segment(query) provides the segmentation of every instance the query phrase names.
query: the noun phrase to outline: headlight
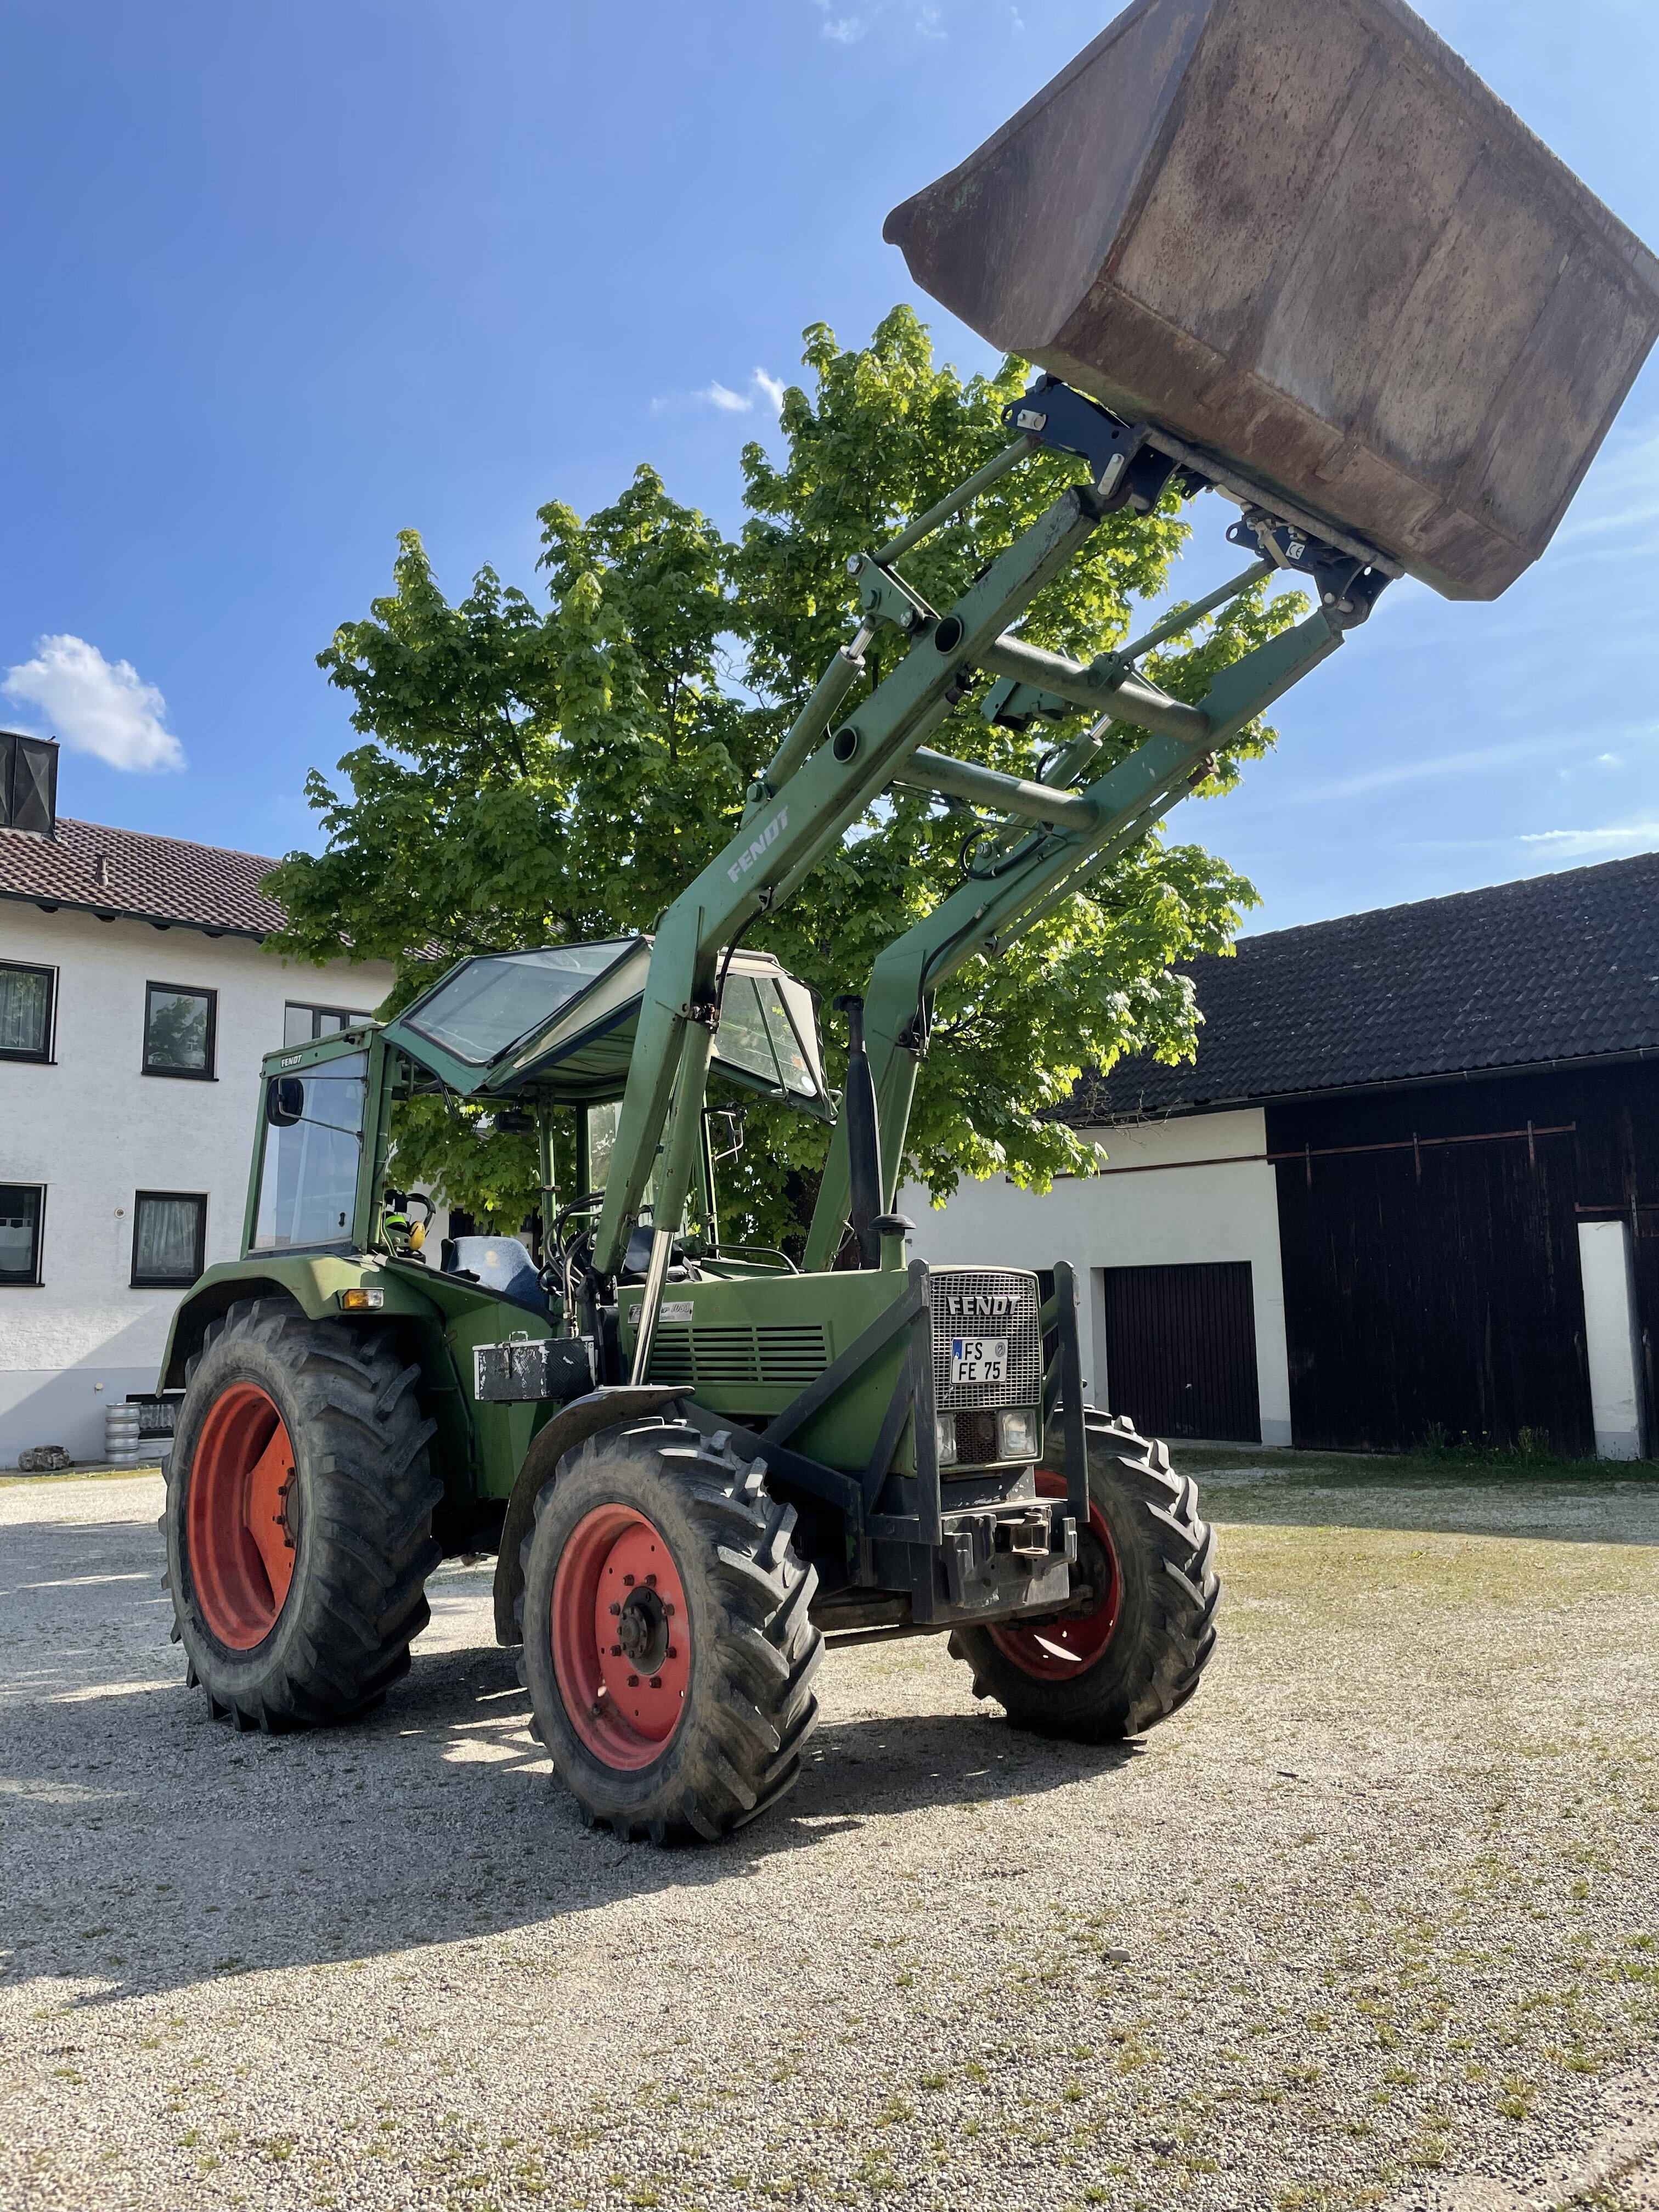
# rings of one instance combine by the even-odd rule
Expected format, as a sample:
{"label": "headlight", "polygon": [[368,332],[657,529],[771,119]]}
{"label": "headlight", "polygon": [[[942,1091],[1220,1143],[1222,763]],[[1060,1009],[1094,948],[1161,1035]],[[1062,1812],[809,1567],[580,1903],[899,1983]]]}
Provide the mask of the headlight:
{"label": "headlight", "polygon": [[1003,1409],[998,1414],[999,1458],[1004,1460],[1021,1459],[1034,1460],[1037,1452],[1038,1416],[1033,1408]]}
{"label": "headlight", "polygon": [[956,1464],[957,1460],[957,1425],[954,1414],[939,1414],[935,1419],[937,1462],[941,1468]]}

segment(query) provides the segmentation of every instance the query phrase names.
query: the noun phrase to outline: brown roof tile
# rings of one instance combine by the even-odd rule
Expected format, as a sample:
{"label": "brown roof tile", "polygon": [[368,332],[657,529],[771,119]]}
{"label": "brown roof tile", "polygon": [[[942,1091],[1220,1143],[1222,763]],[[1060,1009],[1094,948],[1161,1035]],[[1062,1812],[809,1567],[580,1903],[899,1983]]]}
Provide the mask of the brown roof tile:
{"label": "brown roof tile", "polygon": [[258,939],[283,926],[283,908],[259,890],[261,879],[276,863],[270,858],[59,817],[52,839],[0,829],[0,896]]}

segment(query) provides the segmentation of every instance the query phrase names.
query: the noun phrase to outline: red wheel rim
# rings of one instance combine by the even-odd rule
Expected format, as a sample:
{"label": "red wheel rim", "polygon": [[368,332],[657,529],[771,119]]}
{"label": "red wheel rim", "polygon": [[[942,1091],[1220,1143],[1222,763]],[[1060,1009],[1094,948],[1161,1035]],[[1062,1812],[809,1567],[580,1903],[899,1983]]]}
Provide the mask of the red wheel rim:
{"label": "red wheel rim", "polygon": [[232,1384],[210,1407],[191,1458],[186,1509],[186,1540],[191,1582],[205,1624],[222,1644],[234,1650],[251,1650],[272,1632],[289,1592],[297,1552],[297,1491],[293,1447],[281,1414],[271,1398],[256,1384]]}
{"label": "red wheel rim", "polygon": [[608,1766],[631,1771],[644,1768],[662,1754],[681,1723],[690,1673],[691,1633],[683,1583],[665,1540],[644,1514],[616,1503],[599,1507],[584,1516],[567,1541],[556,1570],[550,1602],[550,1641],[555,1676],[566,1711],[583,1744]]}
{"label": "red wheel rim", "polygon": [[[1077,1679],[1101,1660],[1114,1638],[1121,1607],[1122,1580],[1119,1561],[1103,1516],[1091,1498],[1088,1534],[1098,1548],[1104,1571],[1105,1590],[1088,1612],[1030,1623],[1002,1623],[988,1632],[999,1650],[1024,1672],[1035,1679],[1055,1682]],[[1039,1495],[1063,1497],[1067,1488],[1063,1478],[1040,1468],[1036,1477]]]}

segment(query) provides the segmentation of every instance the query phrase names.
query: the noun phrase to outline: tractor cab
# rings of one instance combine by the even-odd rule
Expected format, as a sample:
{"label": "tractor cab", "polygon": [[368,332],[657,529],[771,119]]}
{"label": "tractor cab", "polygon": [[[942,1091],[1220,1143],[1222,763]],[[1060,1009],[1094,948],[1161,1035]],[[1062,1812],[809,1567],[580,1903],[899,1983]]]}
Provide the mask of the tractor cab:
{"label": "tractor cab", "polygon": [[[388,1024],[365,1023],[306,1047],[268,1054],[247,1205],[244,1255],[380,1250],[426,1261],[424,1228],[403,1194],[385,1192],[393,1109],[399,1097],[433,1094],[496,1103],[496,1127],[542,1133],[544,1194],[551,1199],[552,1114],[573,1109],[578,1200],[603,1184],[644,994],[653,940],[641,935],[586,945],[477,955],[463,961]],[[766,953],[736,951],[728,963],[710,1075],[833,1123],[813,994]],[[526,1258],[517,1252],[456,1254],[462,1270],[511,1295],[525,1295]],[[712,1158],[705,1144],[704,1214],[713,1216]],[[512,1237],[465,1240],[505,1249]]]}

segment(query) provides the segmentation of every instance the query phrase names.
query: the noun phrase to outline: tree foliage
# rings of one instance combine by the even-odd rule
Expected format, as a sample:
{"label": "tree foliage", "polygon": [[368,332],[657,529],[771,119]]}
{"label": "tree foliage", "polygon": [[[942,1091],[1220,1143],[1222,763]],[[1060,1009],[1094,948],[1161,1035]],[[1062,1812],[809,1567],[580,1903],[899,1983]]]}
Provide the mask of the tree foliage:
{"label": "tree foliage", "polygon": [[[1000,410],[1027,380],[1023,363],[968,380],[934,362],[927,327],[900,307],[860,349],[842,349],[821,324],[805,334],[809,386],[791,387],[781,409],[781,460],[752,443],[742,453],[747,522],[733,542],[641,465],[617,501],[584,519],[556,500],[539,509],[545,605],[483,568],[459,603],[445,599],[417,533],[402,533],[391,592],[338,630],[319,663],[351,699],[360,743],[341,760],[337,783],[313,770],[307,791],[327,838],[320,854],[291,854],[268,880],[289,916],[275,949],[319,961],[351,955],[396,963],[395,1010],[465,953],[642,931],[737,829],[745,793],[857,616],[846,566],[984,463],[1007,441]],[[1196,1037],[1193,997],[1171,963],[1227,947],[1252,889],[1201,847],[1152,837],[994,963],[979,960],[940,991],[909,1134],[910,1169],[940,1196],[963,1175],[1003,1170],[1036,1188],[1092,1157],[1053,1113],[1084,1066],[1107,1067],[1126,1051],[1188,1056]],[[750,937],[825,995],[861,985],[878,951],[959,881],[963,817],[897,792],[857,825],[796,897]],[[1124,641],[1136,603],[1158,599],[1189,530],[1172,497],[1153,517],[1111,517],[1022,623],[1027,640],[1086,659]],[[398,1129],[398,1173],[431,1181],[471,1210],[517,1218],[532,1204],[537,1175],[529,1139],[487,1133],[487,1116],[416,1101]],[[933,605],[945,605],[1082,470],[1067,457],[1041,453],[902,563],[908,578]],[[769,1242],[797,1227],[824,1152],[820,1125],[763,1105],[750,1110],[746,1151],[727,1172],[727,1210]],[[1197,696],[1213,671],[1293,619],[1300,601],[1258,591],[1148,660],[1148,671],[1176,696]],[[1029,775],[1052,734],[993,730],[967,700],[934,742],[963,757]],[[1272,733],[1253,726],[1219,763],[1207,790],[1225,788]],[[902,646],[886,631],[870,649],[866,683],[878,682]]]}

